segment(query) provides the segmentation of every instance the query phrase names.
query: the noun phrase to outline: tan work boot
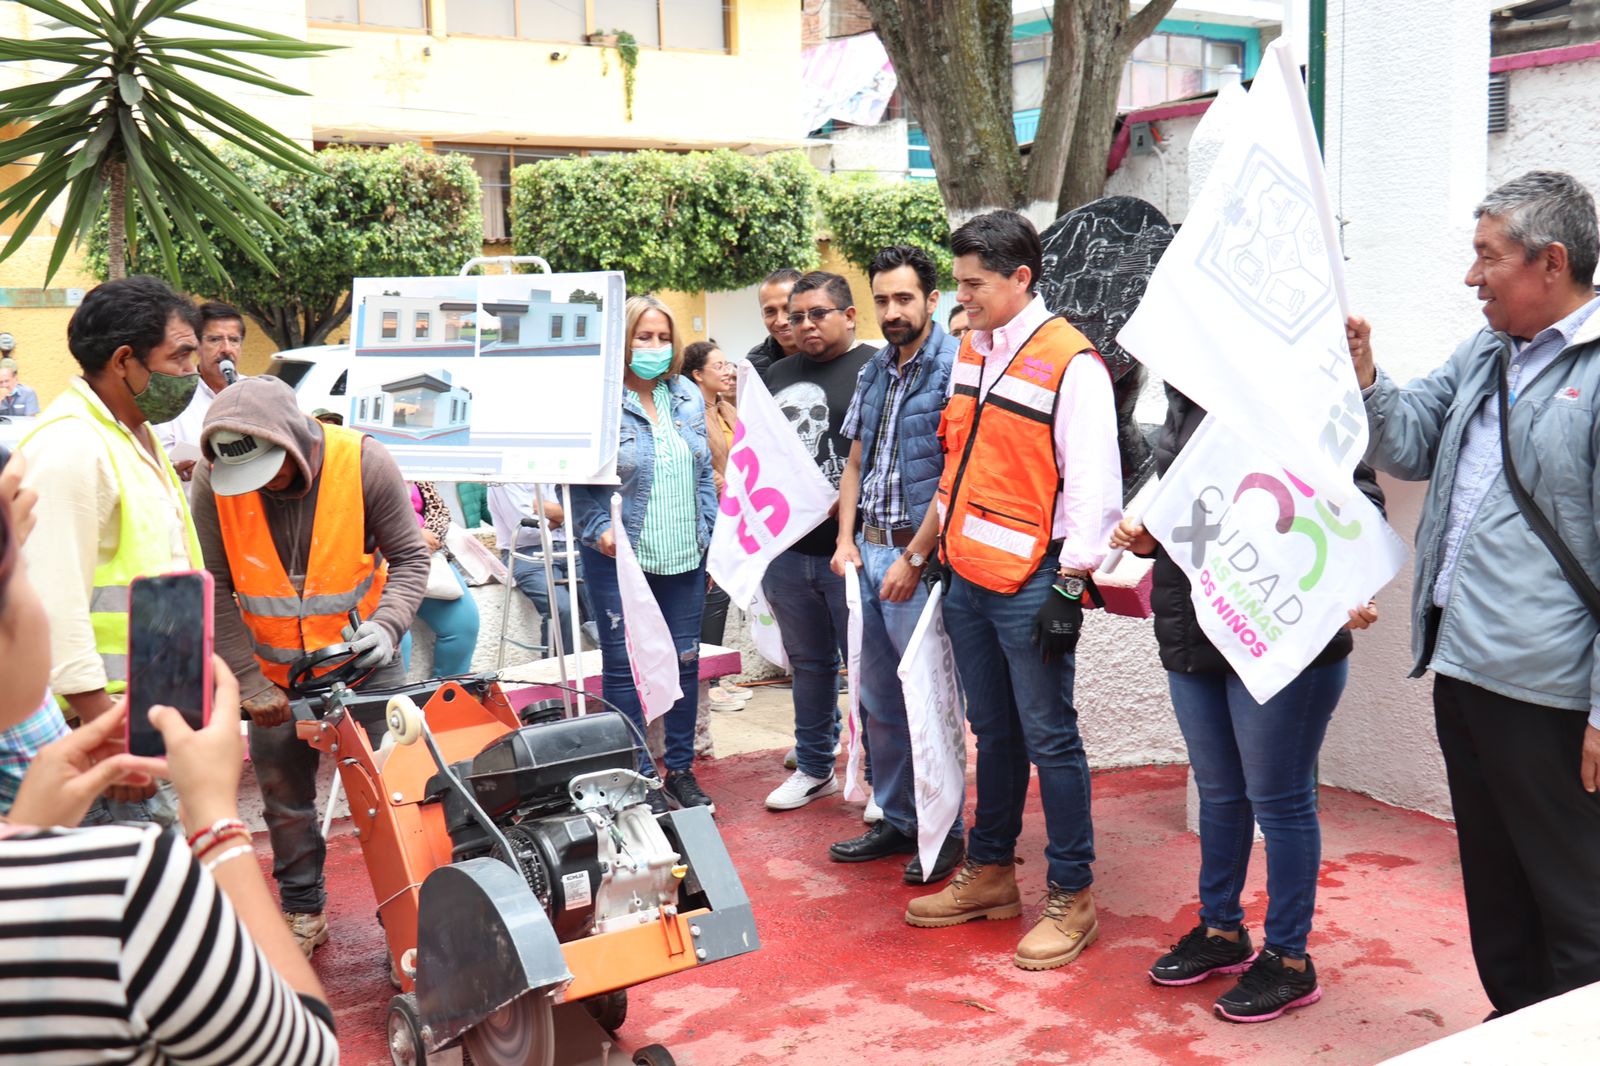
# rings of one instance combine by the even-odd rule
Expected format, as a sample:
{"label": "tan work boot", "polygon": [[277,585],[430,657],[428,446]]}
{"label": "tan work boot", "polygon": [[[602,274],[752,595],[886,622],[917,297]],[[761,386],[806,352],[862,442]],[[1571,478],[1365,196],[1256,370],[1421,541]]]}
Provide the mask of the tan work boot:
{"label": "tan work boot", "polygon": [[323,912],[316,913],[284,913],[284,918],[298,946],[307,959],[311,958],[316,947],[326,942],[329,937],[329,928]]}
{"label": "tan work boot", "polygon": [[1016,884],[1014,863],[984,865],[969,857],[939,892],[911,899],[905,914],[905,920],[909,925],[926,928],[953,926],[982,917],[991,920],[1013,919],[1021,914],[1020,894]]}
{"label": "tan work boot", "polygon": [[1044,912],[1037,924],[1020,942],[1014,958],[1015,965],[1026,970],[1047,970],[1068,964],[1097,939],[1099,931],[1092,891],[1088,888],[1073,894],[1052,884],[1049,889]]}

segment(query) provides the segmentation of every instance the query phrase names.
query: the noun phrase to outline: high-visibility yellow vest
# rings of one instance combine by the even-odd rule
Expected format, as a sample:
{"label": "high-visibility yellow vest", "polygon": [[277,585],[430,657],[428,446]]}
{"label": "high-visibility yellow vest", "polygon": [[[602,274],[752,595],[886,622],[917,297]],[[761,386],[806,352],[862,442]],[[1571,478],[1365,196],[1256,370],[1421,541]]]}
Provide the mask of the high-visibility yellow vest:
{"label": "high-visibility yellow vest", "polygon": [[[144,461],[131,451],[139,447],[105,410],[93,403],[76,388],[67,389],[44,411],[38,424],[23,441],[24,445],[45,427],[66,419],[78,419],[90,425],[101,439],[117,485],[120,515],[116,553],[110,560],[96,565],[90,599],[90,616],[96,644],[108,680],[107,691],[114,694],[126,689],[127,675],[129,584],[136,577],[174,572],[169,510],[164,502],[128,489],[135,484],[133,464]],[[182,484],[163,449],[156,447],[156,456],[172,486],[183,518],[185,541],[191,569],[203,569],[203,558]]]}
{"label": "high-visibility yellow vest", "polygon": [[281,687],[288,687],[290,665],[304,655],[342,641],[348,613],[354,608],[365,621],[376,610],[387,580],[388,564],[366,550],[364,496],[361,490],[361,453],[364,434],[348,428],[323,424],[324,453],[303,591],[297,594],[277,550],[259,492],[216,498],[219,526],[242,619],[252,635],[254,654],[264,676]]}

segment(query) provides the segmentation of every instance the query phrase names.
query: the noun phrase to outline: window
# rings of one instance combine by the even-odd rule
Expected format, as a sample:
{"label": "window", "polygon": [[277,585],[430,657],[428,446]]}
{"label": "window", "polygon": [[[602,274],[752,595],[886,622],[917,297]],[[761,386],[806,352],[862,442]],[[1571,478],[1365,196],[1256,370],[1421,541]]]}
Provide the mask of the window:
{"label": "window", "polygon": [[345,396],[347,391],[348,369],[341,372],[338,378],[329,391],[329,395],[336,396]]}
{"label": "window", "polygon": [[1040,108],[1043,102],[1051,38],[1047,33],[1015,39],[1012,46],[1013,71],[1013,111],[1019,111]]}
{"label": "window", "polygon": [[423,29],[427,27],[426,0],[307,0],[307,16],[310,21],[353,24],[368,26]]}
{"label": "window", "polygon": [[[610,32],[614,30],[627,30],[633,34],[639,45],[647,47],[659,47],[661,43],[658,0],[593,0],[593,15],[596,28],[595,32]],[[671,0],[667,5],[690,2],[689,0]]]}
{"label": "window", "polygon": [[661,24],[662,44],[664,48],[712,51],[727,51],[727,24],[726,5],[720,0],[664,0],[661,4]]}
{"label": "window", "polygon": [[563,338],[564,332],[564,323],[563,316],[558,314],[553,314],[550,318],[550,328],[549,335],[551,340],[558,340]]}
{"label": "window", "polygon": [[520,343],[520,329],[523,317],[519,314],[504,316],[500,321],[501,325],[499,338],[502,343]]}
{"label": "window", "polygon": [[583,43],[587,33],[583,3],[579,0],[445,0],[448,33],[521,38],[554,42]]}
{"label": "window", "polygon": [[1136,47],[1124,72],[1118,104],[1122,110],[1135,109],[1218,89],[1241,81],[1245,51],[1241,42],[1216,40],[1195,36],[1155,33]]}
{"label": "window", "polygon": [[426,340],[430,338],[431,312],[416,312],[414,315],[413,338],[417,340]]}
{"label": "window", "polygon": [[373,398],[373,414],[372,419],[374,422],[381,423],[383,419],[384,407],[384,398],[381,396]]}
{"label": "window", "polygon": [[574,339],[585,339],[587,336],[587,327],[588,315],[574,315]]}
{"label": "window", "polygon": [[510,235],[508,222],[511,196],[511,171],[516,166],[542,159],[567,157],[576,153],[569,150],[541,148],[534,149],[489,145],[451,145],[436,145],[437,151],[463,154],[468,156],[480,180],[484,218],[484,235],[486,241],[508,240]]}
{"label": "window", "polygon": [[[589,6],[582,0],[446,0],[446,29],[452,34],[510,37],[553,42],[583,43],[590,34],[608,34],[622,30],[632,34],[640,46],[691,50],[726,51],[728,46],[728,21],[726,0],[593,0]],[[313,19],[359,22],[356,5],[403,5],[421,0],[309,0],[314,12],[318,7],[341,8],[339,17],[314,14]],[[592,22],[586,16],[586,5],[592,12]],[[408,25],[412,23],[386,23],[390,25]]]}
{"label": "window", "polygon": [[381,338],[386,340],[398,338],[399,311],[384,310],[381,316]]}
{"label": "window", "polygon": [[364,422],[368,420],[369,402],[368,398],[364,397],[359,400],[359,420]]}

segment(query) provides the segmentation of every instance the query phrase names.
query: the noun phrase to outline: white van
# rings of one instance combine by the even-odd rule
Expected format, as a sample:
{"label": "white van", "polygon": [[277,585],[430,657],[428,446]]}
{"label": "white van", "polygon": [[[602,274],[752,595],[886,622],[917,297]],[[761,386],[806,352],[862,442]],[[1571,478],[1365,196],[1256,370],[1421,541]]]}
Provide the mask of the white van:
{"label": "white van", "polygon": [[353,356],[350,344],[302,347],[283,351],[273,356],[264,374],[278,377],[295,389],[299,407],[308,415],[322,408],[341,414],[348,423],[351,415],[347,394],[348,372]]}

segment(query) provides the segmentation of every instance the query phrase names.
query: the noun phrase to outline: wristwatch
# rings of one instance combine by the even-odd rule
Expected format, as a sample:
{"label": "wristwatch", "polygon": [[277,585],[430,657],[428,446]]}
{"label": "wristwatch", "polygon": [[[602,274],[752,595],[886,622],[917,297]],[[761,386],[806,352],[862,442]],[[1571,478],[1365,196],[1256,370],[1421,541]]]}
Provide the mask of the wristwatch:
{"label": "wristwatch", "polygon": [[1084,576],[1058,574],[1055,585],[1059,589],[1068,597],[1074,599],[1081,599],[1086,586]]}
{"label": "wristwatch", "polygon": [[919,552],[908,552],[905,557],[908,564],[914,568],[920,569],[925,566],[927,561],[926,556]]}

